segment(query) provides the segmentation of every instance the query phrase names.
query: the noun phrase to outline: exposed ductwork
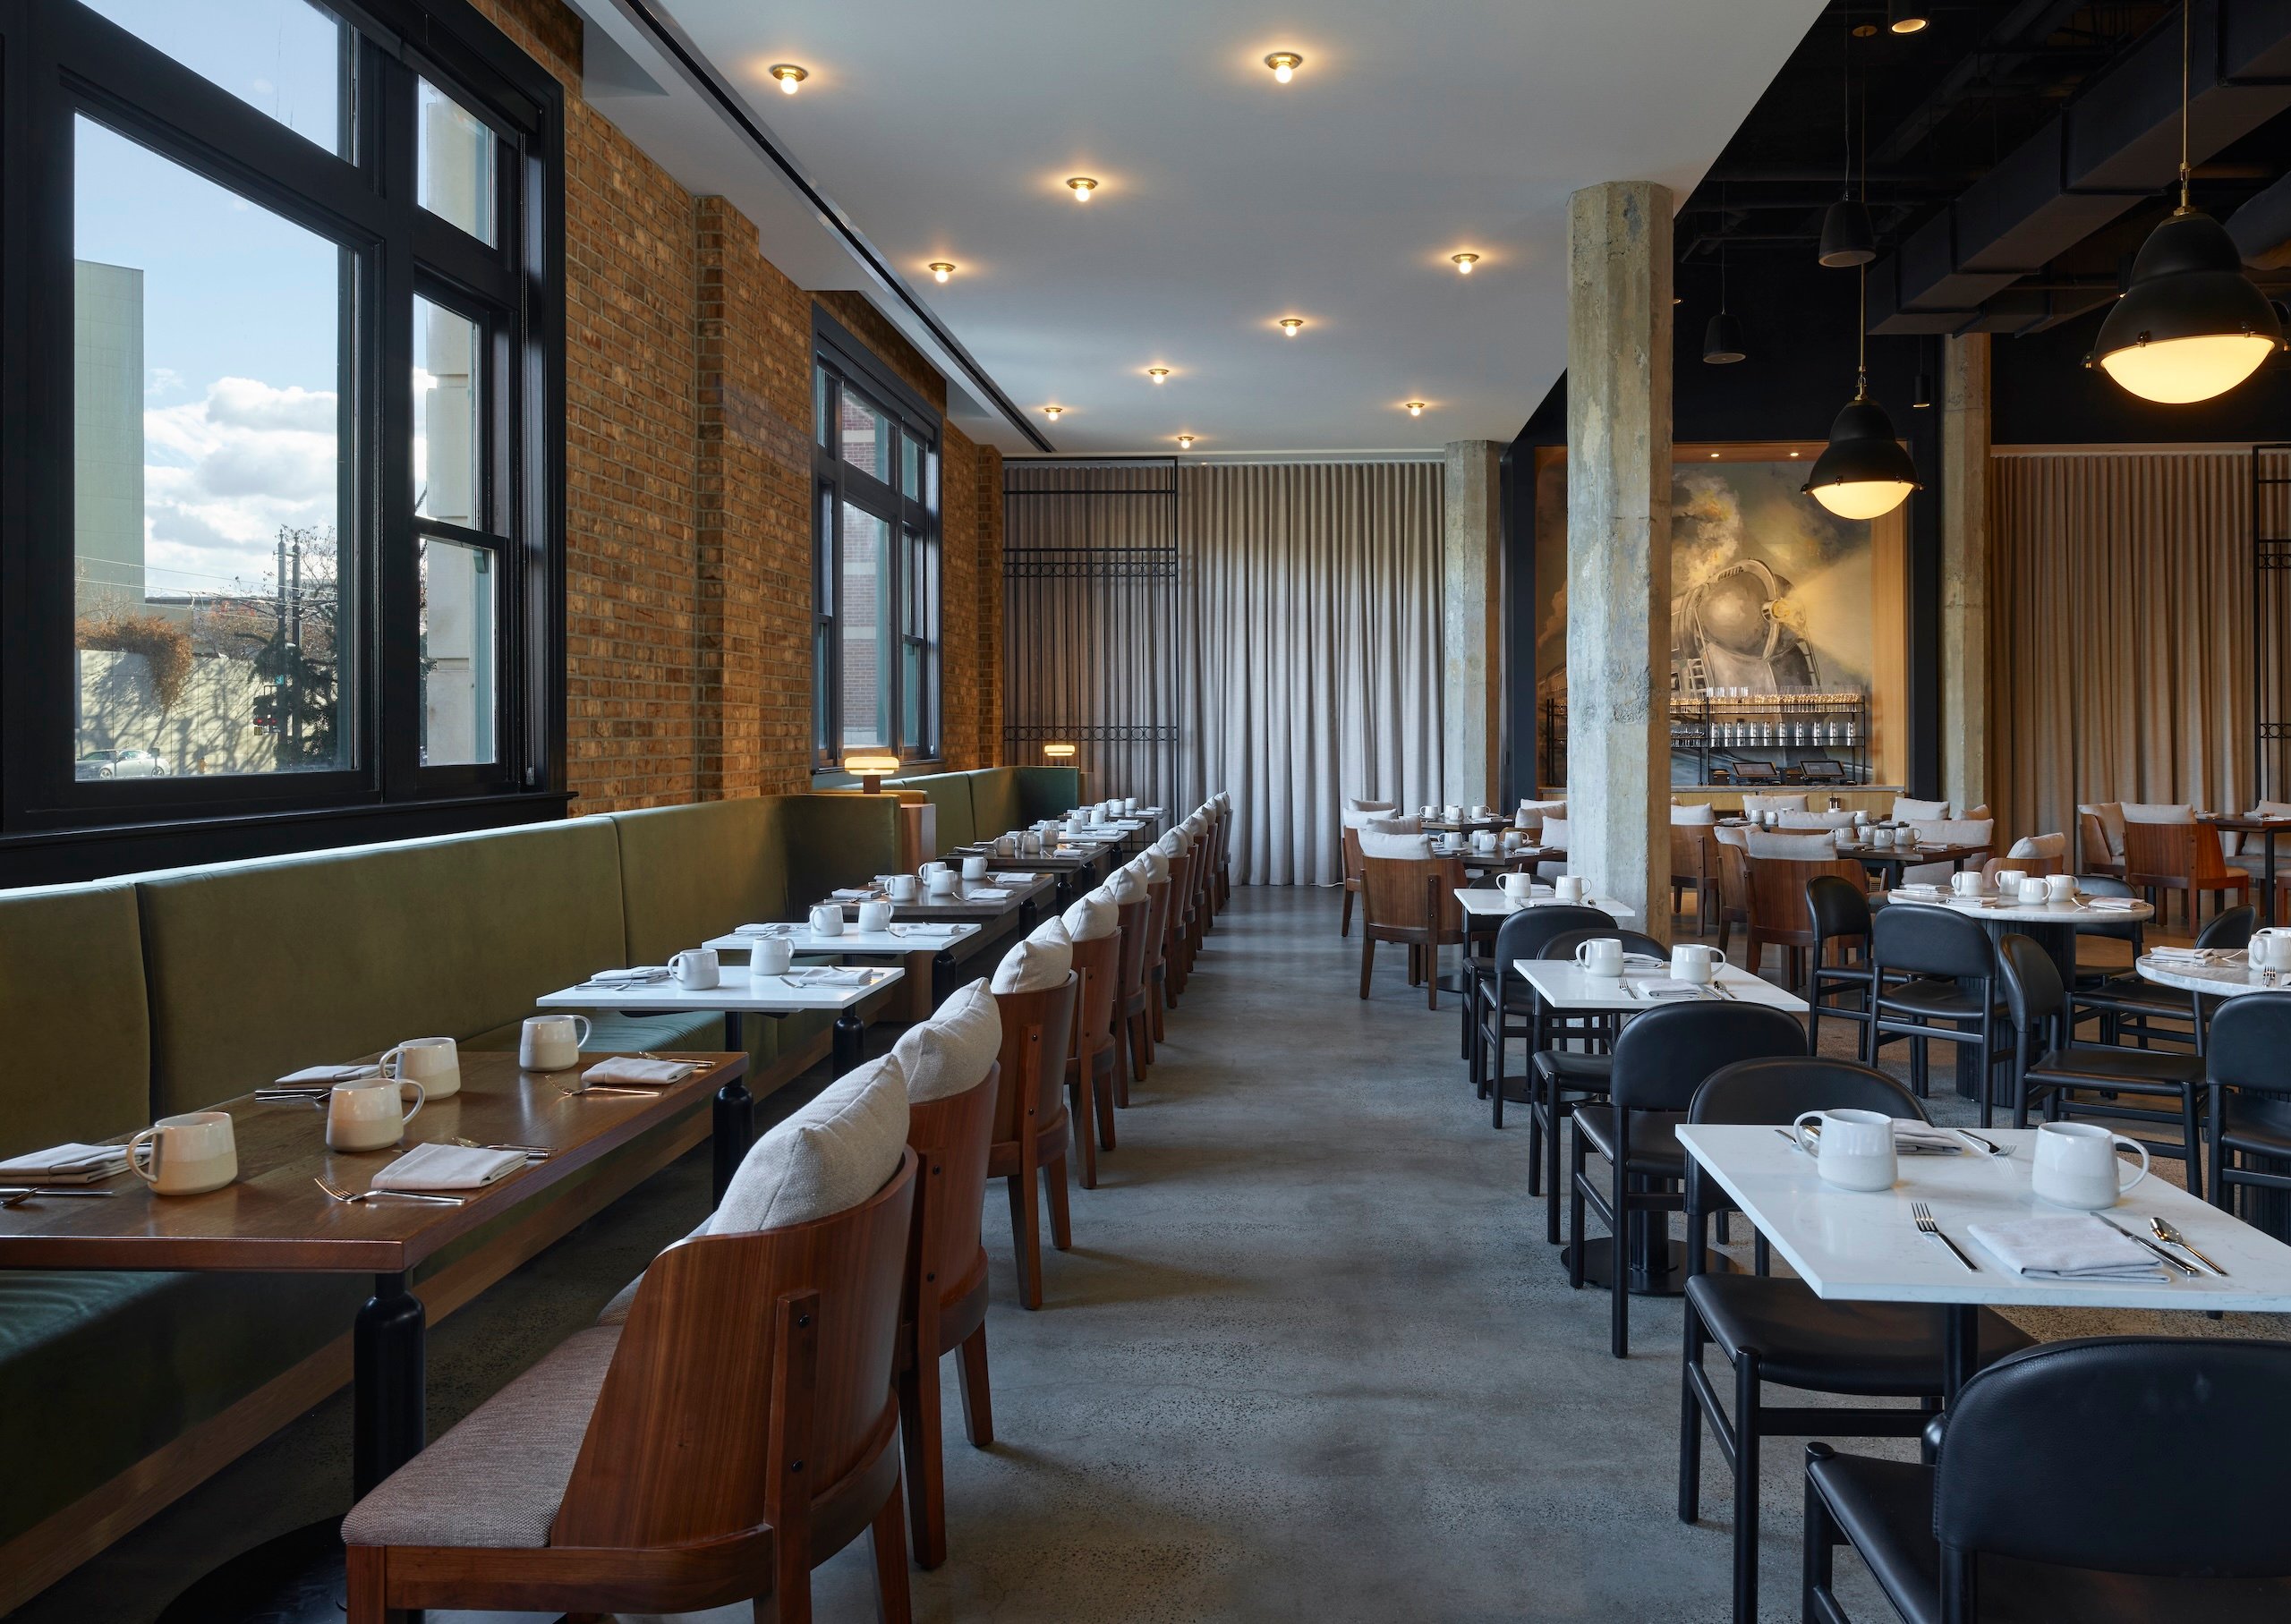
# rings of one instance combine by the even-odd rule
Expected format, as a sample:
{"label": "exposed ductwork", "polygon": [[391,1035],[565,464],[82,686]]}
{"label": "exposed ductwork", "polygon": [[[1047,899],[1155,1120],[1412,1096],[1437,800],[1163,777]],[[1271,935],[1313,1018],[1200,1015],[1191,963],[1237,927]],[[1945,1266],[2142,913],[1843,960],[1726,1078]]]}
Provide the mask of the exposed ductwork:
{"label": "exposed ductwork", "polygon": [[[2181,75],[2179,28],[2159,27],[2109,71],[2083,88],[2054,119],[1869,270],[1869,332],[1895,335],[2029,330],[2076,312],[2053,309],[2057,295],[1989,309],[1999,295],[2108,224],[2156,197],[2177,174]],[[2200,164],[2291,106],[2291,0],[2186,0],[2193,8],[2193,63],[2189,131],[2190,159]]]}
{"label": "exposed ductwork", "polygon": [[2287,175],[2245,202],[2224,223],[2241,257],[2247,265],[2262,269],[2279,269],[2291,265],[2291,175]]}

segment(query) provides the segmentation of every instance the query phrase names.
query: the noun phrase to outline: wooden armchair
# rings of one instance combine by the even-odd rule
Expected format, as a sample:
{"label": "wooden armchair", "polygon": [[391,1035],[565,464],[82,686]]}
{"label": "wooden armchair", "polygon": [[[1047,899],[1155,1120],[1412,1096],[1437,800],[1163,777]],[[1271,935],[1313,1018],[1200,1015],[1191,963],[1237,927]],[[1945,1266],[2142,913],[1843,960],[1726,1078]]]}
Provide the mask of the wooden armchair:
{"label": "wooden armchair", "polygon": [[[1152,903],[1150,897],[1118,908],[1121,947],[1116,971],[1111,1019],[1111,1105],[1127,1109],[1131,1077],[1143,1076],[1144,1061],[1137,1051],[1146,1002],[1145,969]],[[1106,1150],[1115,1147],[1115,1129],[1111,1111],[1101,1111]]]}
{"label": "wooden armchair", "polygon": [[1861,864],[1852,857],[1814,861],[1745,855],[1747,930],[1745,967],[1759,974],[1767,946],[1784,948],[1784,981],[1793,988],[1806,985],[1808,951],[1818,944],[1807,898],[1807,884],[1818,875],[1831,874],[1866,890],[1867,881]]}
{"label": "wooden armchair", "polygon": [[1691,891],[1695,895],[1698,931],[1707,933],[1714,922],[1713,895],[1719,888],[1718,863],[1712,854],[1716,845],[1714,826],[1674,824],[1671,826],[1673,912],[1679,911],[1683,892]]}
{"label": "wooden armchair", "polygon": [[626,1322],[578,1332],[362,1500],[344,1523],[351,1624],[383,1624],[411,1610],[439,1608],[560,1613],[687,1612],[751,1601],[758,1620],[809,1620],[811,1569],[864,1531],[872,1533],[881,1616],[891,1624],[910,1619],[893,1370],[919,1161],[910,1149],[891,1181],[861,1205],[813,1222],[753,1233],[694,1236],[669,1248],[646,1270]]}
{"label": "wooden armchair", "polygon": [[1467,946],[1467,919],[1453,892],[1465,884],[1465,870],[1461,857],[1414,859],[1364,857],[1363,935],[1359,997],[1369,997],[1375,943],[1382,940],[1409,946],[1410,985],[1425,984],[1428,1008],[1437,1008],[1439,949],[1445,945]]}
{"label": "wooden armchair", "polygon": [[963,1093],[911,1107],[907,1142],[919,1161],[920,1194],[915,1203],[902,1318],[898,1385],[913,1548],[916,1563],[927,1569],[941,1566],[947,1554],[940,1371],[944,1355],[959,1350],[965,1433],[974,1448],[985,1449],[993,1442],[985,1326],[989,1267],[982,1237],[982,1214],[1000,1081],[999,1062],[980,1084]]}
{"label": "wooden armchair", "polygon": [[1143,957],[1140,1008],[1127,1012],[1132,1052],[1139,1076],[1154,1059],[1154,1045],[1164,1034],[1163,984],[1166,971],[1164,951],[1174,888],[1171,880],[1147,883],[1148,911],[1142,940]]}
{"label": "wooden armchair", "polygon": [[1063,1071],[1078,1153],[1078,1180],[1085,1190],[1096,1187],[1098,1151],[1113,1149],[1112,1095],[1115,1038],[1112,1017],[1118,995],[1121,936],[1118,928],[1111,935],[1073,943],[1073,972],[1080,978],[1073,1011],[1074,1028]]}
{"label": "wooden armchair", "polygon": [[2253,877],[2227,862],[2215,830],[2193,821],[2172,824],[2129,822],[2125,825],[2125,880],[2137,890],[2144,890],[2158,906],[2158,923],[2161,924],[2165,904],[2157,892],[2176,891],[2183,893],[2186,927],[2193,932],[2199,910],[2198,898],[2203,892],[2233,893],[2237,903],[2246,900]]}
{"label": "wooden armchair", "polygon": [[1007,1180],[1022,1306],[1038,1310],[1042,1301],[1041,1203],[1047,1201],[1053,1246],[1061,1251],[1072,1247],[1067,1167],[1070,1118],[1065,1105],[1063,1084],[1081,977],[1071,973],[1061,987],[1035,992],[995,994],[1003,1033],[988,1177]]}
{"label": "wooden armchair", "polygon": [[1341,938],[1348,937],[1354,910],[1354,900],[1362,889],[1362,855],[1358,829],[1348,824],[1341,831],[1343,891],[1340,934]]}
{"label": "wooden armchair", "polygon": [[[1716,860],[1719,897],[1716,947],[1723,957],[1726,951],[1733,925],[1748,925],[1748,853],[1738,830],[1719,831],[1713,829],[1710,850]],[[1737,835],[1737,839],[1728,840],[1727,834]]]}
{"label": "wooden armchair", "polygon": [[[1163,1007],[1173,1009],[1183,989],[1188,958],[1185,947],[1190,937],[1196,863],[1202,854],[1197,842],[1182,855],[1170,858],[1169,901],[1161,948],[1161,986]],[[1163,1037],[1163,1024],[1156,1020],[1156,1041]]]}

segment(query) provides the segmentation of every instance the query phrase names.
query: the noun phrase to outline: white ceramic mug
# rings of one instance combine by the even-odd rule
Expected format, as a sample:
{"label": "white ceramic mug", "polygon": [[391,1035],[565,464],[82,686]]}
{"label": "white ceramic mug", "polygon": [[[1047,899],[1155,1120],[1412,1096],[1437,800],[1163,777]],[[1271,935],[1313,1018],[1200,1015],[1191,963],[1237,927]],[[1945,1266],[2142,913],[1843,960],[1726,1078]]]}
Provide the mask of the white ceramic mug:
{"label": "white ceramic mug", "polygon": [[916,875],[902,874],[890,878],[886,888],[890,899],[895,904],[914,902],[919,895],[920,882]]}
{"label": "white ceramic mug", "polygon": [[1580,944],[1575,954],[1575,962],[1578,967],[1592,976],[1621,977],[1623,965],[1623,953],[1621,941],[1614,938],[1593,938]]}
{"label": "white ceramic mug", "polygon": [[592,1025],[587,1016],[569,1014],[548,1014],[527,1018],[522,1025],[519,1054],[520,1068],[529,1071],[549,1072],[568,1069],[579,1064],[581,1047],[589,1038]]}
{"label": "white ceramic mug", "polygon": [[1136,797],[1122,797],[1121,810],[1125,815],[1135,814],[1138,809],[1138,803]]}
{"label": "white ceramic mug", "polygon": [[2072,904],[2077,899],[2078,890],[2075,877],[2068,874],[2057,874],[2043,877],[2049,900],[2057,904]]}
{"label": "white ceramic mug", "polygon": [[[1792,1133],[1801,1147],[1816,1159],[1818,1173],[1823,1181],[1844,1189],[1867,1193],[1887,1190],[1898,1177],[1893,1119],[1884,1113],[1861,1110],[1844,1109],[1803,1113],[1794,1122]],[[1808,1124],[1819,1123],[1819,1134],[1809,1136]]]}
{"label": "white ceramic mug", "polygon": [[1500,889],[1506,897],[1516,903],[1525,903],[1532,895],[1534,880],[1532,875],[1523,872],[1508,872],[1502,875],[1499,881]]}
{"label": "white ceramic mug", "polygon": [[[706,948],[682,950],[669,959],[669,965],[679,988],[687,991],[701,991],[718,987],[720,980],[720,960],[717,950]],[[839,926],[841,909],[836,909]]]}
{"label": "white ceramic mug", "polygon": [[967,856],[963,859],[961,872],[964,880],[973,882],[984,880],[989,872],[987,858],[982,856]]}
{"label": "white ceramic mug", "polygon": [[932,872],[924,876],[925,890],[931,896],[950,896],[958,889],[958,876],[956,871],[942,864],[935,866]]}
{"label": "white ceramic mug", "polygon": [[1498,840],[1495,832],[1488,830],[1475,830],[1470,838],[1474,850],[1483,853],[1492,853],[1495,851]]}
{"label": "white ceramic mug", "polygon": [[1895,842],[1894,830],[1880,826],[1871,832],[1870,842],[1874,846],[1881,848],[1891,847]]}
{"label": "white ceramic mug", "polygon": [[[238,1177],[233,1120],[228,1112],[199,1111],[164,1118],[132,1137],[127,1147],[129,1168],[158,1195],[192,1196],[225,1187]],[[148,1161],[138,1154],[148,1151]]]}
{"label": "white ceramic mug", "polygon": [[1079,837],[1084,833],[1086,827],[1083,820],[1077,818],[1068,818],[1063,826],[1063,833],[1069,837]]}
{"label": "white ceramic mug", "polygon": [[2013,869],[1999,869],[1993,877],[2000,897],[2009,899],[2017,899],[2021,881],[2027,877],[2025,872]]}
{"label": "white ceramic mug", "polygon": [[459,1093],[461,1081],[456,1044],[451,1037],[427,1037],[405,1041],[382,1055],[379,1063],[385,1076],[420,1083],[427,1099],[447,1099]]}
{"label": "white ceramic mug", "polygon": [[1950,881],[1951,889],[1957,895],[1969,897],[1980,896],[1985,881],[1978,871],[1962,870],[1952,875]]}
{"label": "white ceramic mug", "polygon": [[1040,855],[1042,850],[1042,839],[1039,834],[1032,830],[1022,832],[1018,838],[1018,855],[1024,856]]}
{"label": "white ceramic mug", "polygon": [[856,909],[856,927],[861,933],[878,934],[888,930],[894,917],[894,906],[887,901],[869,901],[861,903]]}
{"label": "white ceramic mug", "polygon": [[1018,838],[1009,833],[996,838],[994,846],[997,855],[1006,858],[1013,857],[1018,855],[1019,845]]}
{"label": "white ceramic mug", "polygon": [[1439,809],[1432,804],[1427,803],[1419,807],[1418,817],[1424,820],[1433,820],[1437,818],[1439,814]]}
{"label": "white ceramic mug", "polygon": [[1563,873],[1554,880],[1554,896],[1558,901],[1573,904],[1582,902],[1587,893],[1586,882],[1582,877]]}
{"label": "white ceramic mug", "polygon": [[785,975],[792,965],[793,944],[787,937],[770,937],[758,940],[751,950],[750,973],[752,978]]}
{"label": "white ceramic mug", "polygon": [[[326,1141],[329,1148],[340,1152],[370,1152],[395,1146],[402,1139],[405,1128],[427,1102],[422,1084],[384,1076],[334,1085],[328,1099]],[[405,1101],[408,1090],[413,1097],[410,1108]]]}
{"label": "white ceramic mug", "polygon": [[1706,944],[1683,943],[1674,946],[1671,957],[1671,974],[1674,979],[1698,985],[1708,984],[1713,981],[1721,957],[1716,948]]}
{"label": "white ceramic mug", "polygon": [[[2040,1124],[2035,1144],[2031,1182],[2034,1195],[2055,1204],[2084,1210],[2098,1210],[2112,1206],[2146,1177],[2150,1167],[2149,1151],[2138,1141],[2090,1123],[2065,1121]],[[2128,1183],[2122,1181],[2116,1150],[2120,1146],[2136,1152],[2140,1165]]]}
{"label": "white ceramic mug", "polygon": [[2246,950],[2247,965],[2253,970],[2266,971],[2291,968],[2291,931],[2272,927],[2253,931],[2248,941]]}
{"label": "white ceramic mug", "polygon": [[1460,804],[1449,803],[1442,807],[1443,821],[1452,822],[1461,821],[1462,810]]}
{"label": "white ceramic mug", "polygon": [[2017,889],[2017,899],[2023,906],[2043,906],[2050,900],[2050,894],[2044,876],[2026,876],[2019,883]]}
{"label": "white ceramic mug", "polygon": [[809,910],[808,920],[811,931],[815,935],[826,937],[839,936],[844,929],[844,914],[840,904],[831,901],[815,905]]}

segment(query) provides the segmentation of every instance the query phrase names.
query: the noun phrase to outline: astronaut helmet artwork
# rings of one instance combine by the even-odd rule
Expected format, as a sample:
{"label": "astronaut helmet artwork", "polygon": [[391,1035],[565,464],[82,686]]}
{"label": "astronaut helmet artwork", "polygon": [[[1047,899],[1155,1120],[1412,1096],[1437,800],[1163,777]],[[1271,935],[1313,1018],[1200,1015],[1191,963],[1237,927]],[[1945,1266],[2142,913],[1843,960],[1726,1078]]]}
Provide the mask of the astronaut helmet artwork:
{"label": "astronaut helmet artwork", "polygon": [[1674,668],[1680,697],[1698,697],[1716,691],[1745,690],[1753,694],[1777,694],[1813,691],[1820,686],[1818,667],[1806,637],[1803,609],[1790,598],[1791,582],[1758,558],[1733,561],[1675,598],[1672,607]]}

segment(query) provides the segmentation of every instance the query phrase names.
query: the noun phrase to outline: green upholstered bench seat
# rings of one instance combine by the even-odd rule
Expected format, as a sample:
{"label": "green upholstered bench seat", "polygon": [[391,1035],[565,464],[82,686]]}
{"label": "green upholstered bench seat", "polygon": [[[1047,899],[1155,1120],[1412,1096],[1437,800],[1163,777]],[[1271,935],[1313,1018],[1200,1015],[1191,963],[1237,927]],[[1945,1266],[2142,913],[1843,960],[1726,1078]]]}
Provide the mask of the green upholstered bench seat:
{"label": "green upholstered bench seat", "polygon": [[344,1334],[372,1286],[366,1276],[5,1271],[0,1271],[0,1457],[12,1464],[0,1476],[0,1543],[21,1535]]}

